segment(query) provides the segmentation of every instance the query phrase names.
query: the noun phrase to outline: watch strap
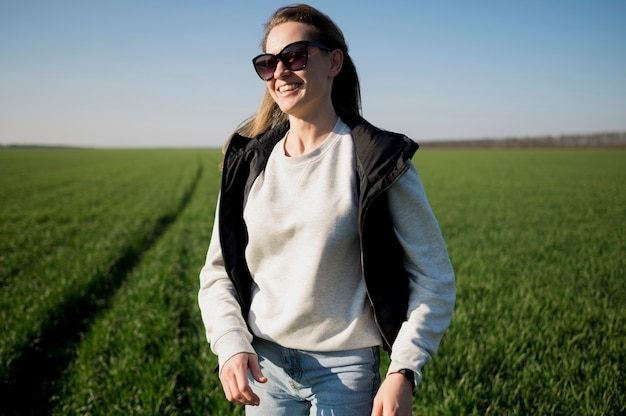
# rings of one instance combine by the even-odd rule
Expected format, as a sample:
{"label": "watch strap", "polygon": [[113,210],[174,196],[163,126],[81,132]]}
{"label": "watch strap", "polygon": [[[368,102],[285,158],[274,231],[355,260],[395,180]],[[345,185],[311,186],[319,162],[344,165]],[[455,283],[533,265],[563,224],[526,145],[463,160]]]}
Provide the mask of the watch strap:
{"label": "watch strap", "polygon": [[398,370],[398,373],[402,374],[411,384],[413,386],[415,386],[415,374],[412,370],[408,369],[402,369]]}

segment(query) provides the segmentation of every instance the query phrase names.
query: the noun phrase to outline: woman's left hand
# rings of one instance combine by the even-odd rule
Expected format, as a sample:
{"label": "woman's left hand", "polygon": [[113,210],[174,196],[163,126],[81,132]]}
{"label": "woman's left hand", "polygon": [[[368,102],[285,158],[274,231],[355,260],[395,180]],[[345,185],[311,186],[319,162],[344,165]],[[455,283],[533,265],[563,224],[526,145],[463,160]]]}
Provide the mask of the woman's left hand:
{"label": "woman's left hand", "polygon": [[372,416],[411,416],[412,412],[412,407],[413,387],[404,375],[397,373],[391,373],[386,378],[380,387],[375,397],[373,405]]}

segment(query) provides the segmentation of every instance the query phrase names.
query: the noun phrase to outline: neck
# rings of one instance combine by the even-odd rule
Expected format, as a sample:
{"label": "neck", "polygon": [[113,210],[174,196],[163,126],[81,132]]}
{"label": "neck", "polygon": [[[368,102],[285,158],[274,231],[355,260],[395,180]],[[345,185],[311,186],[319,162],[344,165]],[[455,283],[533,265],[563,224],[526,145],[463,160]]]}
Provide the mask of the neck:
{"label": "neck", "polygon": [[302,119],[294,117],[290,117],[290,130],[285,142],[284,151],[287,156],[297,156],[302,155],[311,151],[318,147],[328,136],[332,131],[337,122],[338,117],[334,111],[309,119]]}

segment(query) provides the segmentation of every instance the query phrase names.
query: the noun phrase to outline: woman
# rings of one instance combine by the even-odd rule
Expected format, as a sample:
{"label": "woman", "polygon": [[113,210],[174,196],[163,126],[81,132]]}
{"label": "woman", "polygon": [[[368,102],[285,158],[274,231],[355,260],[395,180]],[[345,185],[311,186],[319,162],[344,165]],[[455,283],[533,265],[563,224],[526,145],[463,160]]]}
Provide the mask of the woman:
{"label": "woman", "polygon": [[[421,369],[436,351],[451,318],[455,296],[454,273],[438,226],[429,206],[417,172],[410,160],[418,146],[407,137],[377,129],[360,117],[359,80],[341,31],[327,16],[306,4],[279,8],[266,25],[263,53],[252,60],[257,73],[268,87],[258,113],[231,137],[225,151],[222,184],[213,234],[200,279],[199,303],[212,351],[218,355],[219,375],[227,400],[246,405],[247,415],[411,415],[412,393],[421,380]],[[391,364],[382,385],[379,376],[379,345],[391,353]]]}

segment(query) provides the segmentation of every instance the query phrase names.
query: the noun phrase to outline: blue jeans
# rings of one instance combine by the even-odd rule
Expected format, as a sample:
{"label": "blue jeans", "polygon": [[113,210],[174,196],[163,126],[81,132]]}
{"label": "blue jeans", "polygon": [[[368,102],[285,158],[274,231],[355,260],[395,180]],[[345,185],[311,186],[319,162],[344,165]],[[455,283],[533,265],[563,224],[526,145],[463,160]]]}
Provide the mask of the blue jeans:
{"label": "blue jeans", "polygon": [[280,415],[291,416],[357,416],[370,415],[374,397],[380,384],[379,366],[380,362],[379,347],[373,347],[354,350],[322,353],[289,349],[266,340],[256,338],[253,343],[263,373],[269,380],[265,383],[257,383],[249,376],[252,389],[260,398],[260,406],[246,406],[246,416],[276,416]]}

